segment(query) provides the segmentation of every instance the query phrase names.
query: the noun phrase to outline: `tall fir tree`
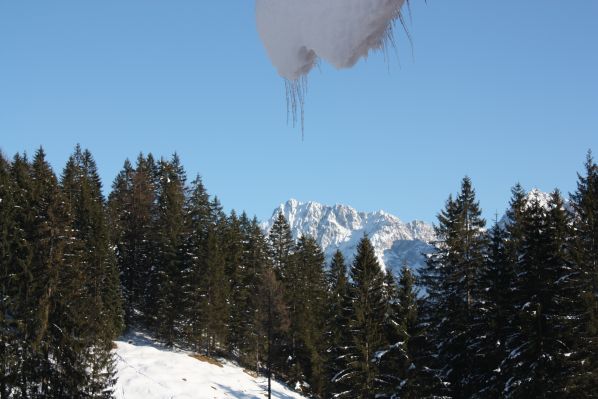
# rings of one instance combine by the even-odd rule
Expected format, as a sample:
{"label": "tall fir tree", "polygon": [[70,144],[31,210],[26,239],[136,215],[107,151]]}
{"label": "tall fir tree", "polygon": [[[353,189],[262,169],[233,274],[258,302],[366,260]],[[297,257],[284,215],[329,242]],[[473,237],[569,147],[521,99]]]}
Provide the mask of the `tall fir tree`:
{"label": "tall fir tree", "polygon": [[436,350],[429,357],[435,360],[431,367],[437,370],[437,376],[442,383],[443,389],[435,394],[448,395],[455,398],[467,398],[472,394],[473,384],[471,380],[474,354],[469,344],[473,338],[470,328],[475,317],[476,289],[476,282],[484,262],[486,240],[484,232],[485,221],[481,217],[481,211],[470,179],[466,176],[462,181],[460,193],[454,201],[450,196],[444,209],[438,216],[438,225],[434,227],[439,241],[433,254],[428,258],[427,263],[422,272],[421,278],[427,292],[426,317],[428,338]]}
{"label": "tall fir tree", "polygon": [[348,326],[350,304],[348,294],[349,285],[345,260],[343,255],[338,249],[334,254],[329,268],[326,274],[328,290],[327,322],[326,326],[327,358],[326,370],[327,374],[327,394],[332,394],[336,392],[342,392],[347,388],[340,384],[334,382],[336,374],[343,370],[344,364],[343,360],[344,348],[349,345],[349,340],[346,333]]}
{"label": "tall fir tree", "polygon": [[290,227],[283,213],[279,212],[275,221],[270,231],[268,238],[270,244],[272,261],[274,269],[277,273],[279,278],[283,279],[287,276],[284,276],[285,270],[290,262],[293,249],[294,243]]}
{"label": "tall fir tree", "polygon": [[472,396],[478,398],[493,398],[501,396],[505,381],[505,374],[501,364],[507,356],[506,342],[512,331],[512,322],[514,317],[513,306],[513,287],[515,283],[514,269],[507,252],[507,231],[497,222],[489,232],[488,257],[479,279],[479,296],[477,304],[478,308],[472,327],[477,334],[472,339],[470,344],[474,352],[474,368],[472,372],[472,377],[474,388]]}
{"label": "tall fir tree", "polygon": [[298,383],[308,386],[308,390],[319,395],[323,394],[326,388],[325,373],[324,369],[326,360],[324,335],[325,331],[325,318],[326,282],[324,272],[324,254],[314,238],[307,236],[302,236],[297,243],[294,251],[293,260],[285,271],[285,285],[291,321],[291,342],[292,346],[291,357],[292,365],[291,369],[290,382],[294,384]]}
{"label": "tall fir tree", "polygon": [[577,190],[571,195],[571,203],[574,213],[574,237],[573,254],[580,273],[580,294],[583,312],[580,320],[580,324],[576,330],[579,335],[578,350],[578,356],[572,359],[580,366],[575,373],[571,373],[569,388],[572,394],[590,397],[594,396],[598,397],[598,388],[595,382],[598,378],[598,167],[589,150],[585,164],[585,170],[583,175],[578,174]]}
{"label": "tall fir tree", "polygon": [[548,204],[544,205],[536,198],[529,199],[524,211],[521,228],[522,236],[516,268],[517,276],[514,288],[518,302],[517,307],[516,327],[507,342],[508,356],[504,363],[508,377],[504,392],[506,396],[516,398],[533,396],[538,397],[563,397],[567,391],[568,358],[574,353],[574,345],[575,339],[572,335],[572,321],[579,317],[576,292],[577,288],[575,265],[572,261],[569,242],[570,232],[570,224],[559,193],[554,191]]}
{"label": "tall fir tree", "polygon": [[112,341],[122,330],[122,304],[120,294],[120,282],[114,254],[111,248],[109,227],[106,221],[106,213],[100,180],[95,162],[90,152],[77,146],[68,161],[61,179],[61,186],[70,215],[72,234],[77,240],[76,250],[71,255],[78,261],[83,284],[79,292],[79,310],[81,315],[87,315],[85,336],[81,337],[87,344],[84,355],[87,359],[89,373],[86,394],[92,397],[111,397],[110,387],[114,384],[113,356],[111,352]]}
{"label": "tall fir tree", "polygon": [[210,228],[211,220],[209,195],[201,179],[198,175],[192,182],[189,196],[186,202],[185,221],[185,226],[186,235],[184,239],[184,263],[181,275],[183,296],[182,300],[183,306],[182,316],[183,322],[183,331],[186,341],[198,352],[204,345],[204,299],[205,295],[204,280],[207,269],[208,232]]}
{"label": "tall fir tree", "polygon": [[385,318],[386,305],[384,287],[384,274],[381,269],[369,238],[366,236],[359,242],[356,255],[350,271],[351,283],[349,290],[349,299],[352,307],[347,333],[350,337],[350,345],[344,348],[343,359],[343,369],[335,376],[334,381],[347,389],[334,395],[343,398],[374,398],[380,392],[384,392],[386,388],[385,384],[381,384],[377,359],[388,344],[385,339],[383,327],[381,323]]}
{"label": "tall fir tree", "polygon": [[424,365],[420,356],[422,337],[423,332],[418,312],[418,303],[415,277],[408,266],[404,265],[401,271],[396,298],[396,306],[394,318],[398,324],[397,329],[397,336],[390,343],[391,355],[395,360],[393,369],[385,371],[386,374],[394,374],[394,381],[395,385],[391,387],[391,393],[400,398],[408,399],[422,397],[427,388],[425,378]]}
{"label": "tall fir tree", "polygon": [[169,346],[174,344],[179,330],[179,315],[182,310],[182,300],[179,289],[181,285],[184,259],[183,255],[185,232],[184,214],[185,196],[185,176],[176,153],[170,161],[160,160],[158,174],[159,178],[156,225],[154,232],[156,253],[152,270],[150,302],[151,316],[151,325],[155,326],[158,336]]}

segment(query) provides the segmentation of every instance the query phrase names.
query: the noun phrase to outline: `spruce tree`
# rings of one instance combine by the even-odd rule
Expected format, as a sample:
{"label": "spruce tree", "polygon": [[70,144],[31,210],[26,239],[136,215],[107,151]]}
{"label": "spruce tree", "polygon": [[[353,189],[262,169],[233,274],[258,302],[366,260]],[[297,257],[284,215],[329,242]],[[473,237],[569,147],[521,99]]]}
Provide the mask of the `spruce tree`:
{"label": "spruce tree", "polygon": [[325,329],[325,318],[326,282],[323,268],[324,264],[324,254],[314,238],[307,236],[302,236],[297,243],[294,251],[293,260],[285,271],[285,284],[291,322],[291,338],[292,348],[291,357],[293,365],[291,369],[290,382],[295,383],[307,383],[309,390],[317,394],[323,394],[325,390],[325,343],[324,339]]}
{"label": "spruce tree", "polygon": [[18,349],[23,338],[19,320],[23,313],[22,304],[23,299],[20,295],[20,288],[24,286],[27,257],[23,259],[23,255],[27,253],[22,230],[17,222],[18,207],[26,205],[15,201],[17,187],[12,179],[9,161],[0,152],[0,344],[0,386],[0,398],[7,399],[19,380],[21,357]]}
{"label": "spruce tree", "polygon": [[350,329],[346,332],[350,337],[350,345],[344,348],[343,359],[343,369],[335,376],[334,382],[348,389],[336,393],[336,397],[357,398],[372,398],[385,389],[385,385],[380,387],[379,370],[376,360],[387,346],[383,328],[381,324],[385,317],[386,308],[384,286],[384,276],[377,259],[372,245],[367,235],[360,242],[357,248],[357,252],[350,271],[351,281],[348,294],[352,309],[348,325]]}
{"label": "spruce tree", "polygon": [[287,267],[290,262],[294,243],[290,227],[283,213],[279,212],[277,217],[270,231],[268,238],[271,249],[271,255],[274,269],[277,273],[279,278],[285,278],[284,274]]}
{"label": "spruce tree", "polygon": [[434,227],[439,241],[436,246],[436,250],[428,259],[421,276],[427,295],[425,307],[428,339],[436,349],[430,356],[434,363],[429,365],[434,369],[444,388],[437,393],[459,398],[466,398],[472,394],[473,384],[471,380],[473,361],[472,349],[469,345],[473,337],[470,328],[475,318],[476,290],[476,282],[484,262],[485,242],[484,226],[485,222],[481,217],[481,212],[470,179],[466,176],[462,182],[460,193],[454,201],[450,196],[444,209],[438,216],[438,225]]}
{"label": "spruce tree", "polygon": [[184,241],[184,264],[182,273],[183,309],[182,317],[184,334],[187,341],[197,352],[204,344],[204,325],[204,299],[205,295],[204,284],[207,269],[208,233],[211,224],[209,195],[201,179],[198,175],[191,184],[190,193],[186,203],[185,222],[186,235]]}
{"label": "spruce tree", "polygon": [[505,381],[505,374],[502,368],[502,363],[508,354],[506,347],[507,340],[512,331],[511,325],[514,316],[513,307],[513,288],[515,281],[514,271],[507,252],[507,231],[496,222],[489,234],[488,258],[478,281],[479,288],[478,309],[472,328],[477,333],[471,342],[474,353],[474,368],[472,374],[474,388],[473,397],[484,398],[500,397]]}
{"label": "spruce tree", "polygon": [[396,384],[391,391],[398,397],[408,399],[421,397],[426,388],[424,378],[423,365],[420,358],[420,349],[422,337],[422,329],[418,312],[417,290],[415,284],[415,277],[408,266],[404,265],[401,271],[396,298],[396,313],[395,318],[398,324],[396,341],[391,341],[391,350],[395,352],[396,368],[389,370],[387,374],[394,373]]}
{"label": "spruce tree", "polygon": [[343,387],[333,381],[338,372],[343,369],[343,364],[341,356],[344,352],[343,348],[349,344],[346,332],[348,320],[348,311],[350,304],[348,301],[348,288],[349,286],[345,261],[343,254],[338,250],[334,254],[329,268],[326,274],[328,290],[328,299],[326,331],[327,353],[327,362],[326,366],[327,378],[327,393],[331,393],[343,391]]}
{"label": "spruce tree", "polygon": [[225,258],[222,249],[222,244],[219,240],[217,233],[214,227],[208,230],[207,245],[207,254],[205,275],[203,281],[204,299],[202,312],[206,330],[206,335],[205,348],[206,354],[210,355],[216,351],[222,349],[226,342],[228,322],[229,300],[229,287],[225,272]]}
{"label": "spruce tree", "polygon": [[81,273],[82,286],[79,292],[78,309],[81,315],[87,315],[85,336],[79,337],[86,342],[85,356],[87,359],[88,381],[85,391],[90,397],[111,397],[110,387],[114,382],[113,357],[111,353],[112,341],[122,330],[122,306],[120,294],[120,284],[115,257],[110,245],[110,233],[106,218],[106,214],[100,179],[95,162],[90,152],[77,146],[64,169],[61,181],[61,187],[65,196],[70,215],[72,234],[78,240],[72,259],[77,259]]}
{"label": "spruce tree", "polygon": [[516,292],[517,306],[516,328],[506,344],[509,354],[504,363],[508,377],[505,387],[505,396],[510,397],[561,397],[567,394],[566,386],[567,374],[571,371],[567,365],[568,359],[574,352],[575,337],[572,336],[572,322],[579,317],[576,292],[577,287],[575,266],[571,257],[569,239],[570,235],[568,218],[559,191],[552,193],[549,203],[545,207],[536,197],[529,200],[522,218],[522,238],[516,267],[517,277],[514,288]]}
{"label": "spruce tree", "polygon": [[185,194],[185,177],[176,154],[169,161],[161,160],[158,173],[159,179],[156,223],[155,236],[156,251],[152,272],[150,302],[151,316],[151,324],[155,326],[158,337],[170,346],[174,344],[178,329],[179,315],[182,310],[182,299],[178,287],[181,287],[184,256],[183,252],[185,232],[184,216]]}
{"label": "spruce tree", "polygon": [[578,174],[577,190],[571,195],[571,203],[574,213],[574,233],[573,254],[580,273],[580,298],[582,302],[582,314],[579,325],[575,331],[579,335],[578,344],[578,355],[570,359],[577,364],[575,372],[571,373],[568,388],[572,395],[598,396],[598,389],[595,382],[598,378],[598,166],[594,161],[590,150],[586,158],[584,175]]}

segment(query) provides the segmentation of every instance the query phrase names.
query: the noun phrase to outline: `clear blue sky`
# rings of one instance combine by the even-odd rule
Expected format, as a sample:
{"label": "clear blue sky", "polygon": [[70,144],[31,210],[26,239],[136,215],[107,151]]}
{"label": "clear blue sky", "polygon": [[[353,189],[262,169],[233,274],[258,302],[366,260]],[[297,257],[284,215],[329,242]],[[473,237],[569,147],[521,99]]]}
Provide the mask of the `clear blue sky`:
{"label": "clear blue sky", "polygon": [[304,141],[299,130],[286,125],[285,87],[268,60],[255,29],[253,0],[211,1],[183,0],[35,1],[0,1],[0,148],[8,155],[44,146],[53,165],[59,172],[76,142],[90,149],[98,162],[105,186],[109,187],[125,158],[135,158],[140,151],[163,155],[178,151],[190,177],[200,172],[210,192],[219,196],[226,209],[244,209],[260,218],[268,217],[277,204],[290,198],[349,204],[361,210],[386,210],[406,220],[417,218],[433,222],[449,193],[456,191],[464,174],[471,175],[487,219],[505,211],[512,184],[519,181],[527,188],[573,190],[587,150],[598,151],[598,2],[594,0],[567,2],[552,0],[469,1],[411,0],[413,49],[400,33],[397,58],[393,56],[388,66],[378,53],[350,70],[336,71],[325,64],[309,77]]}

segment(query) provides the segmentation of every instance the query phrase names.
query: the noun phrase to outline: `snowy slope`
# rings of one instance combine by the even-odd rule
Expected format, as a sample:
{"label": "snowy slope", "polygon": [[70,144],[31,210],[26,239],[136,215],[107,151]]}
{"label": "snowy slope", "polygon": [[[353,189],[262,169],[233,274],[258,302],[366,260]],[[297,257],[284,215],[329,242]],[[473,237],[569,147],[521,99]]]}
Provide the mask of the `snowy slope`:
{"label": "snowy slope", "polygon": [[269,231],[279,212],[283,213],[290,225],[294,239],[304,234],[314,237],[324,250],[328,262],[338,248],[344,254],[348,264],[352,261],[359,240],[367,233],[373,243],[376,253],[383,266],[398,273],[404,261],[413,268],[418,268],[423,265],[424,259],[421,252],[429,252],[431,248],[430,244],[434,239],[434,232],[432,226],[421,221],[403,222],[397,217],[383,211],[367,213],[357,211],[348,205],[340,205],[328,206],[315,202],[301,202],[291,199],[274,210],[271,219],[263,224],[264,231]]}
{"label": "snowy slope", "polygon": [[[187,352],[167,350],[138,333],[128,336],[122,341],[116,341],[117,374],[118,380],[115,389],[115,399],[192,399],[231,398],[254,399],[265,397],[267,383],[265,377],[255,378],[243,371],[243,369],[229,362],[222,361],[222,367],[192,358]],[[304,397],[273,381],[272,388],[272,397],[283,399],[299,399]]]}

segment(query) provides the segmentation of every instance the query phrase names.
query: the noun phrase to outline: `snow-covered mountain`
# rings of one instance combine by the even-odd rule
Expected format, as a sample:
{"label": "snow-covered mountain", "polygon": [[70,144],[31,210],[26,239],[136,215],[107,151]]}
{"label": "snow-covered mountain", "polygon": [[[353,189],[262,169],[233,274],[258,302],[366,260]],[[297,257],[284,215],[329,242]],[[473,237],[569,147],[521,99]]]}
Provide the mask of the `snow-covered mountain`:
{"label": "snow-covered mountain", "polygon": [[398,272],[405,260],[410,267],[416,269],[422,266],[424,261],[423,253],[429,252],[432,248],[430,244],[434,239],[434,231],[432,226],[421,221],[403,222],[398,217],[382,211],[368,213],[364,212],[359,212],[350,206],[344,205],[327,206],[316,202],[301,202],[291,199],[275,209],[270,220],[263,223],[264,230],[268,232],[280,211],[289,223],[295,240],[303,234],[313,236],[323,249],[328,263],[337,249],[343,253],[348,264],[352,261],[358,242],[366,233],[369,237],[383,267]]}

